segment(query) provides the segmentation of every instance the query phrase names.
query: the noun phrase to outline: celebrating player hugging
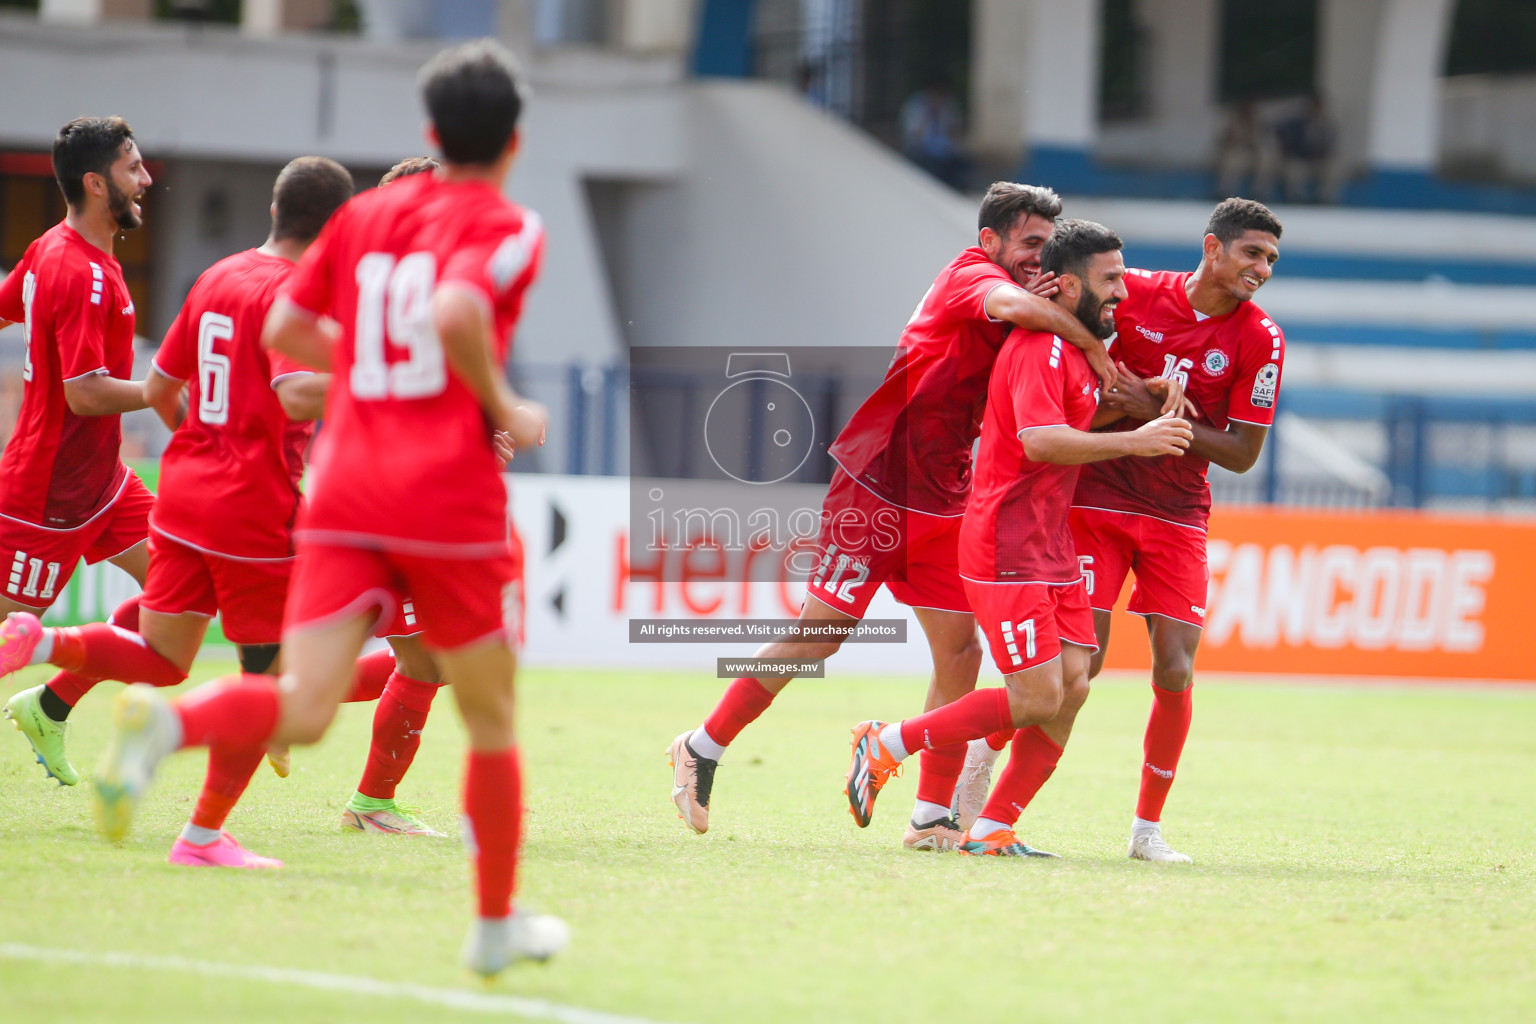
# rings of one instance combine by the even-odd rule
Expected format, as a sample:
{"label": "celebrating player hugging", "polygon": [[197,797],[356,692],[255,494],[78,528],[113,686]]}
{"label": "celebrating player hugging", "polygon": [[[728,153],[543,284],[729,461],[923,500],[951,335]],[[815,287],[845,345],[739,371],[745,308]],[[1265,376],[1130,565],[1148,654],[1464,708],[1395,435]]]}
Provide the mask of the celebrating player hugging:
{"label": "celebrating player hugging", "polygon": [[[1213,210],[1203,239],[1201,262],[1193,273],[1129,271],[1125,279],[1127,298],[1115,308],[1115,353],[1121,377],[1102,398],[1113,431],[1133,430],[1161,413],[1157,395],[1148,393],[1147,378],[1177,380],[1190,404],[1192,440],[1184,457],[1172,459],[1123,459],[1086,465],[1079,478],[1068,519],[1093,613],[1096,646],[1089,677],[1099,674],[1109,640],[1110,612],[1129,572],[1136,576],[1128,610],[1145,618],[1152,651],[1153,706],[1146,730],[1140,789],[1129,850],[1132,859],[1186,863],[1190,858],[1170,848],[1162,837],[1160,820],[1190,725],[1193,663],[1204,623],[1208,575],[1206,529],[1210,509],[1209,462],[1240,474],[1255,465],[1273,420],[1284,356],[1284,335],[1252,298],[1278,261],[1281,223],[1265,206],[1252,200],[1228,199]],[[991,763],[1004,743],[995,735],[990,743],[973,742],[968,753],[969,806],[961,809],[962,821],[977,813]]]}
{"label": "celebrating player hugging", "polygon": [[[1013,754],[982,814],[959,841],[960,852],[996,856],[1055,856],[1020,843],[1012,827],[1054,769],[1087,693],[1090,654],[1096,647],[1088,601],[1066,516],[1081,465],[1122,457],[1180,457],[1192,437],[1187,420],[1162,414],[1128,432],[1090,432],[1109,417],[1099,409],[1096,378],[1082,354],[1049,332],[1014,329],[999,354],[990,378],[975,481],[961,526],[959,572],[994,661],[1005,678],[1005,687],[975,691],[949,704],[900,723],[864,722],[856,726],[846,789],[850,810],[860,827],[869,825],[878,792],[912,751],[958,746],[1000,731],[1013,733]],[[1040,254],[1040,271],[1057,275],[1058,290],[1052,300],[1097,336],[1105,339],[1114,332],[1114,309],[1127,295],[1120,237],[1099,224],[1074,220],[1059,224]]]}

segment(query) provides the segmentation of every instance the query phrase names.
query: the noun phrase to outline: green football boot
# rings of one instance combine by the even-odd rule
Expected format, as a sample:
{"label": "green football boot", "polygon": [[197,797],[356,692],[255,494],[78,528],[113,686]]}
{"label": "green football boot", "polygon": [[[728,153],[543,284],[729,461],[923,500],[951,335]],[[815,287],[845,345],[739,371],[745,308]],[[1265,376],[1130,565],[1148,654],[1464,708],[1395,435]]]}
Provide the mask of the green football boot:
{"label": "green football boot", "polygon": [[67,723],[55,722],[44,713],[40,705],[40,699],[45,683],[19,692],[5,704],[3,713],[26,738],[34,750],[37,762],[42,765],[47,775],[65,787],[78,784],[79,775],[68,759],[66,752]]}

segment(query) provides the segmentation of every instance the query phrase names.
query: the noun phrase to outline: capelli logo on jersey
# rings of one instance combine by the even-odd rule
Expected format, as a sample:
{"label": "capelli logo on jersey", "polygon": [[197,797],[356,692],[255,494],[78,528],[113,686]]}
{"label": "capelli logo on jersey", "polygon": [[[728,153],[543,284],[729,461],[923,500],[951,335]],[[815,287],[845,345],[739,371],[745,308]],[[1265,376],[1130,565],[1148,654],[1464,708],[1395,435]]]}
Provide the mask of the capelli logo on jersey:
{"label": "capelli logo on jersey", "polygon": [[1147,339],[1155,343],[1162,343],[1165,335],[1161,332],[1153,331],[1140,325],[1136,325],[1136,330]]}

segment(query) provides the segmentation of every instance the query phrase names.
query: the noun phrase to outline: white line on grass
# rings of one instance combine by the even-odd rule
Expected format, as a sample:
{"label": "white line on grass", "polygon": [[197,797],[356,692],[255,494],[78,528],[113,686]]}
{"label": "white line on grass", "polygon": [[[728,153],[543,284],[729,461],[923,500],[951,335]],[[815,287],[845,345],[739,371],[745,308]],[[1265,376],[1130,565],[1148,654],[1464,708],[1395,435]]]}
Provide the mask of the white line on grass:
{"label": "white line on grass", "polygon": [[230,964],[165,956],[115,952],[100,953],[42,948],[21,944],[0,944],[0,958],[38,961],[56,964],[72,964],[187,973],[216,977],[227,977],[375,997],[401,998],[470,1012],[512,1014],[526,1018],[555,1021],[565,1024],[655,1024],[644,1019],[561,1005],[540,999],[483,993],[295,969],[257,965]]}

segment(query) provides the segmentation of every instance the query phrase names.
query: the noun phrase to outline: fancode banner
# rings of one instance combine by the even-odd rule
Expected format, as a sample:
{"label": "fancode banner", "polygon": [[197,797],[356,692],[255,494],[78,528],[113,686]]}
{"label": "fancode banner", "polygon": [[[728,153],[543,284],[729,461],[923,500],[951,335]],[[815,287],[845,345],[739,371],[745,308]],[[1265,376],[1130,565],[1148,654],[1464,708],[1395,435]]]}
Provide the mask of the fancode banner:
{"label": "fancode banner", "polygon": [[[1536,654],[1528,614],[1536,568],[1536,523],[1399,511],[1358,513],[1218,508],[1212,514],[1208,547],[1210,574],[1206,626],[1197,662],[1199,671],[1506,680],[1536,680]],[[1128,590],[1117,604],[1107,663],[1112,668],[1145,669],[1150,664],[1143,621],[1123,611]]]}

